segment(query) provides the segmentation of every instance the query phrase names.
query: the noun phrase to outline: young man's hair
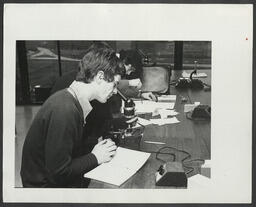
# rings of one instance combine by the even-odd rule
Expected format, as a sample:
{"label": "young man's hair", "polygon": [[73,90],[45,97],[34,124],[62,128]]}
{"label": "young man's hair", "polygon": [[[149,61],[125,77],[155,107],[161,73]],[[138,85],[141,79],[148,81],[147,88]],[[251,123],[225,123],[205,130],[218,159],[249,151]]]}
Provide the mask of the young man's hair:
{"label": "young man's hair", "polygon": [[125,65],[130,65],[130,63],[133,67],[134,65],[134,61],[132,56],[133,56],[132,50],[128,50],[124,51],[126,50],[122,50],[118,53],[120,54],[120,58],[123,62]]}
{"label": "young man's hair", "polygon": [[131,66],[135,68],[135,72],[131,73],[130,75],[126,75],[126,78],[130,79],[137,78],[141,78],[142,74],[142,69],[143,65],[142,62],[142,58],[140,54],[139,54],[137,50],[132,50],[133,49],[129,50],[122,50],[119,52],[120,56],[120,58],[126,66],[127,65],[131,64]]}
{"label": "young man's hair", "polygon": [[100,71],[104,72],[104,77],[106,81],[110,82],[114,81],[114,76],[116,75],[120,75],[122,76],[125,71],[125,70],[120,60],[116,55],[115,51],[109,46],[103,43],[97,42],[90,46],[83,58],[80,62],[79,65],[79,72],[77,73],[76,80],[79,81],[86,83],[90,83],[94,78],[97,74]]}

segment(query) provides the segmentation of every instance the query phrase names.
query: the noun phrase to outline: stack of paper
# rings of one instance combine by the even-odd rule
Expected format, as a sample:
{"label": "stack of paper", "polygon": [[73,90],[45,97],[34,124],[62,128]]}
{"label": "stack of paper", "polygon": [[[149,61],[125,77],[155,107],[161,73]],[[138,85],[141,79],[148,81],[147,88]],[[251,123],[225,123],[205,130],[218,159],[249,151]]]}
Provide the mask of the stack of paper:
{"label": "stack of paper", "polygon": [[139,122],[141,125],[146,126],[152,124],[150,120],[149,122],[149,120],[138,117],[138,121],[136,122]]}
{"label": "stack of paper", "polygon": [[163,119],[167,118],[169,116],[175,116],[179,113],[174,110],[162,109],[158,109],[158,111],[157,109],[158,113],[161,117]]}
{"label": "stack of paper", "polygon": [[151,153],[139,152],[141,151],[132,150],[120,147],[118,147],[117,150],[115,157],[109,162],[108,163],[104,163],[87,173],[83,176],[85,177],[97,180],[111,184],[119,186],[127,180],[140,169],[149,157]]}
{"label": "stack of paper", "polygon": [[166,101],[172,102],[170,101],[174,101],[175,103],[176,99],[176,95],[162,95],[158,97],[158,101],[160,102],[163,101],[167,102]]}
{"label": "stack of paper", "polygon": [[173,109],[175,104],[174,102],[160,102],[146,101],[142,100],[144,101],[134,101],[135,103],[135,107],[136,113],[153,113],[157,110],[155,109],[161,109],[159,108],[166,109]]}
{"label": "stack of paper", "polygon": [[[167,124],[173,124],[181,122],[175,117],[171,117],[173,118],[159,119],[153,119],[147,120],[142,118],[138,118],[138,121],[141,125],[146,126],[152,124],[158,125],[161,126]],[[138,124],[133,128],[140,127],[140,125]]]}

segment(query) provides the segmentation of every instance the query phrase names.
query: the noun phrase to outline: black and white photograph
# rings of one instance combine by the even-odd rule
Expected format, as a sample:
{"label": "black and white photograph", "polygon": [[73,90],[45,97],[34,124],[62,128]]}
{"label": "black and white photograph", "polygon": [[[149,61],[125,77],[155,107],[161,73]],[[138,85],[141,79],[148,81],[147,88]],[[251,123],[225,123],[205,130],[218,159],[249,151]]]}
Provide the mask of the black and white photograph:
{"label": "black and white photograph", "polygon": [[207,5],[201,4],[89,4],[7,4],[4,9],[4,38],[3,129],[3,198],[5,202],[102,203],[242,203],[251,202],[252,184],[252,96],[252,5],[248,4]]}
{"label": "black and white photograph", "polygon": [[16,187],[24,187],[37,188],[41,187],[52,188],[80,187],[99,188],[159,188],[163,187],[184,188],[190,187],[188,181],[189,177],[203,176],[206,180],[210,178],[211,147],[210,142],[211,94],[211,41],[113,41],[109,42],[101,41],[17,41],[16,90],[16,161]]}

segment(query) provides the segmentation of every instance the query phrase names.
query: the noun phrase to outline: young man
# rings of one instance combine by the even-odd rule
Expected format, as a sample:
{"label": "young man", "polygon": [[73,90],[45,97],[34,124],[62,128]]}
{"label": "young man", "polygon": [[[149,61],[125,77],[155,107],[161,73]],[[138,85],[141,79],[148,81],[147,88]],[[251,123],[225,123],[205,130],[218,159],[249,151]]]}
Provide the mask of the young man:
{"label": "young man", "polygon": [[142,69],[143,67],[141,57],[136,50],[121,50],[119,54],[120,58],[123,62],[126,70],[125,77],[120,82],[118,86],[118,89],[124,94],[128,97],[133,98],[140,98],[155,101],[157,101],[157,97],[151,92],[141,92],[140,89],[142,86],[141,80],[142,76]]}
{"label": "young man", "polygon": [[[121,103],[121,99],[119,95],[115,95],[109,100],[104,105],[95,100],[91,102],[93,109],[89,115],[86,118],[87,123],[84,128],[84,136],[86,136],[88,141],[87,147],[95,146],[96,141],[96,137],[99,137],[105,134],[108,130],[109,126],[112,122],[113,117],[117,117],[120,112]],[[140,55],[134,50],[121,50],[119,56],[122,61],[125,68],[125,73],[123,76],[125,79],[119,81],[118,88],[125,96],[132,98],[141,98],[156,101],[156,96],[152,92],[148,92],[140,93],[140,89],[142,85],[140,78],[142,71],[142,61]],[[72,83],[76,76],[76,71],[72,71],[66,74],[57,79],[51,91],[52,94],[60,90],[68,87]],[[107,43],[103,42],[95,41],[93,45],[96,48],[107,48],[112,49]]]}
{"label": "young man", "polygon": [[85,119],[92,109],[90,101],[95,100],[104,103],[114,94],[117,92],[116,86],[121,77],[123,70],[119,66],[119,61],[114,51],[108,48],[97,48],[93,46],[88,49],[79,66],[79,71],[75,80],[68,89],[64,89],[57,92],[53,95],[44,103],[34,119],[26,137],[23,148],[21,172],[22,183],[24,187],[82,187],[83,174],[100,164],[110,161],[115,154],[117,148],[113,141],[109,140],[104,140],[95,145],[91,152],[86,151],[88,148],[84,145],[83,132],[84,125],[86,124]]}

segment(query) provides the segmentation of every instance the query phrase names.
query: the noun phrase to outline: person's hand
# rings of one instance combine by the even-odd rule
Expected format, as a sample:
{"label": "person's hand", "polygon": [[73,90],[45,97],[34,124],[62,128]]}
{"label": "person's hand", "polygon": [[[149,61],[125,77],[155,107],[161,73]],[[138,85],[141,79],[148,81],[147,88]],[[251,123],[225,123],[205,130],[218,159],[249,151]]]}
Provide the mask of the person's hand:
{"label": "person's hand", "polygon": [[116,153],[117,146],[115,144],[111,139],[104,139],[106,140],[101,141],[97,144],[96,144],[91,153],[93,153],[96,157],[99,165],[103,163],[108,162],[113,158]]}
{"label": "person's hand", "polygon": [[98,143],[102,141],[103,141],[103,137],[101,135],[98,139]]}
{"label": "person's hand", "polygon": [[145,92],[141,94],[141,97],[148,100],[157,101],[157,97],[151,92]]}
{"label": "person's hand", "polygon": [[134,88],[140,89],[142,86],[142,84],[139,78],[137,79],[135,79],[129,80],[129,86],[136,87]]}

